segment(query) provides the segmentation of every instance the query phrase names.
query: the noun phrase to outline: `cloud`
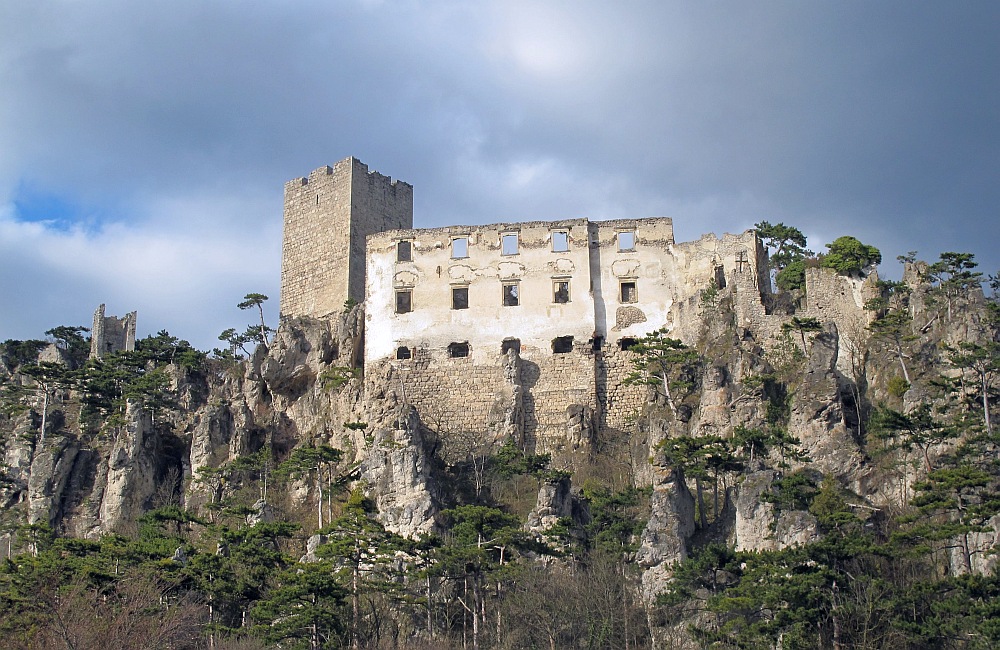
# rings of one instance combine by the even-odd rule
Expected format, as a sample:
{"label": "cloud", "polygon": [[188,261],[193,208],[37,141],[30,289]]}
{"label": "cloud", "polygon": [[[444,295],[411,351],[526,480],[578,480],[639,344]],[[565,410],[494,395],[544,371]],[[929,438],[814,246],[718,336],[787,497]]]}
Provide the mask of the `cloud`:
{"label": "cloud", "polygon": [[[886,260],[912,248],[933,259],[942,249],[971,250],[989,271],[1000,269],[998,155],[1000,86],[992,66],[1000,53],[992,28],[1000,18],[995,2],[943,5],[882,2],[719,4],[559,2],[299,2],[108,2],[85,4],[68,1],[0,4],[0,207],[1,337],[34,337],[55,324],[86,321],[101,301],[112,314],[138,308],[140,331],[165,328],[204,346],[243,316],[231,307],[247,291],[264,291],[276,303],[283,181],[350,155],[414,185],[417,226],[574,217],[672,216],[679,239],[695,238],[705,231],[739,231],[762,219],[796,224],[811,236],[813,249],[845,233],[882,247]],[[32,195],[58,197],[45,215],[22,210]]]}
{"label": "cloud", "polygon": [[275,319],[280,252],[280,225],[254,230],[193,226],[199,219],[207,225],[215,211],[212,202],[164,206],[171,212],[184,212],[186,219],[156,221],[139,229],[123,223],[109,223],[94,231],[78,227],[63,231],[44,223],[28,223],[0,215],[0,287],[7,307],[0,314],[0,330],[5,338],[40,338],[45,330],[63,324],[90,326],[90,316],[98,305],[107,302],[109,315],[138,310],[140,336],[165,329],[205,349],[217,344],[214,337],[227,327],[240,325],[246,318],[233,306],[248,292],[256,291],[275,296],[268,315]]}

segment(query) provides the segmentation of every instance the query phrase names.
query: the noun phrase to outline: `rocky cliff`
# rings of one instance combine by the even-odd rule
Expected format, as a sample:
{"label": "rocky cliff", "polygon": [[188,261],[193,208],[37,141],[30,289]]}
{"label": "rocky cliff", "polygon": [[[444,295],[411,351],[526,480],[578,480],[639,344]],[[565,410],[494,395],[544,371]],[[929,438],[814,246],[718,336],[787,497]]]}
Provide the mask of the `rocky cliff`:
{"label": "rocky cliff", "polygon": [[[627,430],[594,431],[594,414],[580,411],[567,415],[565,454],[551,459],[564,473],[540,482],[536,501],[526,512],[525,528],[543,540],[558,523],[583,530],[590,516],[585,484],[645,489],[644,524],[627,559],[641,569],[641,596],[652,613],[676,566],[696,549],[715,541],[740,551],[766,551],[807,545],[822,536],[817,516],[805,506],[780,500],[783,481],[793,475],[815,488],[824,479],[836,482],[859,512],[877,513],[905,507],[926,467],[902,475],[886,469],[886,458],[867,423],[876,404],[890,404],[904,414],[929,401],[943,408],[949,399],[931,380],[941,375],[962,379],[956,364],[946,363],[946,346],[993,341],[985,301],[975,291],[949,303],[947,318],[933,302],[933,289],[912,276],[905,358],[912,381],[900,389],[899,354],[867,328],[844,333],[855,322],[842,314],[807,332],[775,327],[770,314],[748,323],[735,284],[697,305],[682,305],[686,343],[697,359],[669,380],[681,386],[667,399],[654,390]],[[404,384],[391,364],[362,375],[363,304],[331,319],[282,321],[273,340],[244,361],[210,361],[194,369],[168,364],[170,407],[154,407],[133,399],[119,416],[95,423],[81,417],[80,396],[66,387],[48,392],[44,408],[35,384],[5,365],[4,380],[25,387],[29,409],[0,419],[4,444],[0,499],[9,547],[18,546],[17,524],[46,525],[60,534],[95,539],[109,533],[130,533],[143,513],[172,503],[209,517],[217,504],[239,501],[258,511],[272,501],[312,528],[311,512],[328,519],[335,513],[321,479],[295,478],[279,493],[269,473],[297,449],[331,447],[343,452],[327,477],[362,487],[375,505],[378,519],[389,530],[411,538],[441,530],[441,512],[466,498],[455,482],[456,466],[473,475],[504,442],[521,441],[523,391],[517,350],[507,350],[501,363],[507,384],[491,413],[492,428],[471,442],[434,428],[407,400]],[[714,443],[740,456],[729,465],[711,463],[718,453],[681,459],[670,451],[689,440]],[[991,567],[996,528],[987,526],[971,535],[975,571]],[[927,465],[956,446],[960,436],[927,447]],[[650,617],[654,637],[665,643],[679,629]],[[893,450],[897,461],[919,460],[910,447]],[[754,443],[753,432],[771,432],[766,443]],[[875,317],[859,309],[851,318]],[[473,492],[484,489],[475,475]]]}

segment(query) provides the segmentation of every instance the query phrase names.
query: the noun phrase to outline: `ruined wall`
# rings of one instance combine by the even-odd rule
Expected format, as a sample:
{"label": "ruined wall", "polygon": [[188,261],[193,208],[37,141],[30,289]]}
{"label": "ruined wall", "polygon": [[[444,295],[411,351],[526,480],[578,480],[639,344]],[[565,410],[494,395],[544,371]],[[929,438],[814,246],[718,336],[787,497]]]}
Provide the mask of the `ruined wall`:
{"label": "ruined wall", "polygon": [[570,353],[553,354],[550,350],[526,350],[521,371],[524,408],[524,435],[527,445],[540,453],[554,453],[588,447],[593,441],[599,409],[595,371],[595,354],[589,340],[575,341]]}
{"label": "ruined wall", "polygon": [[[866,331],[875,314],[864,309],[864,304],[870,299],[878,296],[877,282],[879,277],[873,269],[866,278],[847,277],[825,268],[807,268],[805,276],[806,286],[804,305],[796,311],[795,316],[802,319],[815,318],[822,323],[835,322],[838,332],[838,354],[836,360],[837,369],[850,377],[852,357],[870,334]],[[767,314],[758,291],[751,286],[746,277],[732,276],[736,283],[736,289],[734,305],[737,313],[737,325],[750,330],[767,349],[774,349],[783,333],[782,326],[790,321],[791,317],[783,314]]]}
{"label": "ruined wall", "polygon": [[749,230],[739,234],[725,234],[720,238],[713,234],[703,235],[699,240],[677,244],[673,248],[675,264],[671,270],[670,282],[675,299],[674,309],[671,315],[672,335],[691,345],[699,338],[702,319],[710,316],[711,307],[703,304],[702,295],[713,283],[719,288],[733,287],[737,295],[736,308],[743,327],[755,328],[762,320],[765,311],[760,294],[769,292],[766,252],[754,232]]}
{"label": "ruined wall", "polygon": [[650,388],[644,385],[625,385],[624,381],[634,370],[633,361],[635,354],[626,350],[622,350],[616,342],[605,347],[599,367],[597,381],[597,394],[602,407],[601,427],[618,430],[627,429],[641,412],[646,403]]}
{"label": "ruined wall", "polygon": [[672,285],[674,280],[670,271],[674,264],[671,248],[674,244],[672,222],[670,218],[648,218],[594,222],[590,224],[591,258],[591,274],[596,306],[595,321],[597,333],[611,345],[622,337],[635,337],[667,325],[673,297]]}
{"label": "ruined wall", "polygon": [[[622,383],[634,369],[627,341],[664,327],[690,344],[695,343],[701,326],[700,295],[713,281],[723,288],[738,275],[751,301],[763,312],[759,287],[766,264],[763,249],[753,231],[720,237],[707,235],[697,242],[676,245],[669,217],[591,222],[584,220],[497,224],[397,231],[374,234],[368,240],[366,315],[366,365],[391,362],[407,369],[413,402],[420,412],[455,430],[489,431],[496,406],[507,398],[500,370],[504,350],[515,338],[519,352],[525,444],[542,452],[587,445],[596,429],[627,429],[645,403],[649,389]],[[518,305],[504,305],[504,287],[517,284]],[[554,288],[561,282],[569,282],[566,302],[557,302]],[[454,289],[467,290],[468,304],[456,309]],[[451,358],[454,344],[461,344],[467,357]],[[398,309],[398,295],[405,294],[406,308]],[[556,352],[557,339],[567,347]],[[456,253],[455,240],[464,240]]]}
{"label": "ruined wall", "polygon": [[[366,300],[366,361],[371,362],[395,356],[399,346],[444,350],[452,342],[468,343],[476,363],[487,362],[500,353],[503,339],[518,338],[522,347],[550,348],[554,337],[571,336],[577,341],[590,339],[594,333],[594,303],[590,291],[589,257],[586,220],[575,220],[397,231],[372,235],[368,241],[368,292]],[[410,312],[397,313],[397,297],[401,292],[408,295]],[[565,302],[556,302],[556,282],[569,282]],[[553,235],[558,233],[567,238],[566,250],[553,250]],[[517,305],[504,304],[505,287],[516,288]],[[455,291],[467,294],[467,308],[455,308]],[[398,247],[401,241],[410,248],[410,260],[399,260]]]}
{"label": "ruined wall", "polygon": [[413,228],[412,186],[404,182],[397,181],[373,171],[369,171],[367,165],[353,159],[350,234],[350,271],[348,295],[357,302],[364,302],[366,293],[366,240],[369,235],[390,230]]}
{"label": "ruined wall", "polygon": [[[396,358],[401,367],[412,367],[413,403],[420,410],[456,429],[489,431],[491,410],[506,399],[506,387],[496,378],[505,347],[514,339],[519,352],[524,444],[541,452],[586,446],[610,413],[612,426],[623,427],[638,411],[646,394],[643,387],[623,387],[620,380],[632,370],[628,355],[619,350],[619,338],[637,337],[666,324],[673,296],[672,222],[665,217],[593,223],[585,220],[496,224],[387,232],[369,236],[366,309],[366,365]],[[518,305],[504,305],[504,287],[517,286]],[[468,358],[450,358],[450,345],[468,344]],[[456,308],[454,290],[467,290],[468,307]],[[398,312],[398,294],[405,293],[409,311]],[[561,301],[557,295],[560,287],[567,292]],[[457,250],[455,240],[464,240]]]}
{"label": "ruined wall", "polygon": [[286,183],[284,194],[284,218],[280,310],[282,315],[290,317],[309,316],[322,317],[342,310],[348,297],[360,302],[364,299],[365,239],[368,234],[389,229],[412,227],[412,186],[368,169],[367,165],[352,157],[315,170],[306,178],[297,178]]}
{"label": "ruined wall", "polygon": [[866,278],[855,278],[839,275],[831,269],[821,268],[807,268],[805,276],[806,284],[806,306],[800,313],[806,317],[814,317],[824,322],[832,320],[838,323],[841,329],[848,325],[852,320],[861,317],[865,326],[871,319],[871,313],[864,310],[864,304],[869,300],[878,296],[876,285],[878,277],[874,270]]}
{"label": "ruined wall", "polygon": [[876,286],[878,276],[874,269],[866,278],[854,278],[837,274],[832,269],[820,268],[806,268],[806,308],[796,315],[803,318],[816,318],[823,323],[835,321],[839,332],[836,366],[844,374],[851,376],[851,359],[870,334],[865,330],[875,316],[874,312],[864,310],[864,305],[868,300],[879,296]]}
{"label": "ruined wall", "polygon": [[443,354],[433,354],[425,348],[416,348],[410,360],[382,361],[393,366],[393,375],[401,387],[405,401],[416,408],[424,424],[438,432],[486,432],[492,412],[505,382],[499,357],[495,363],[474,365],[471,357],[459,358],[450,358]]}
{"label": "ruined wall", "polygon": [[111,353],[123,351],[131,351],[135,350],[137,312],[130,312],[123,317],[105,316],[105,304],[101,304],[95,311],[93,325],[91,333],[91,345],[90,358],[99,358]]}
{"label": "ruined wall", "polygon": [[497,352],[488,358],[451,358],[445,352],[414,347],[411,359],[381,361],[368,366],[368,373],[380,373],[383,366],[392,366],[393,390],[399,388],[406,402],[415,407],[425,425],[442,434],[473,434],[480,437],[482,443],[493,442],[499,444],[511,438],[518,445],[540,453],[579,448],[590,444],[595,428],[598,405],[594,374],[595,354],[585,341],[568,353],[553,354],[548,350],[524,348],[521,354]]}

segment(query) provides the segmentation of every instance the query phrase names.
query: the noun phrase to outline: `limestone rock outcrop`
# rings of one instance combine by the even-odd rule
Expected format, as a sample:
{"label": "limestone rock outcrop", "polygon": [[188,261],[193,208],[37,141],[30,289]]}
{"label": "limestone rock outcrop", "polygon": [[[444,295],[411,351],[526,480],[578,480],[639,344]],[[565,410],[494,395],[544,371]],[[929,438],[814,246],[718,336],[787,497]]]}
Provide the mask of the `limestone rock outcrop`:
{"label": "limestone rock outcrop", "polygon": [[863,460],[854,432],[849,429],[846,421],[842,396],[842,378],[837,369],[839,338],[836,324],[831,321],[825,324],[822,331],[813,338],[804,374],[793,398],[788,427],[790,432],[799,438],[802,450],[808,454],[814,468],[837,477],[850,477],[855,490],[863,494],[866,490],[865,479],[868,473],[862,472]]}
{"label": "limestone rock outcrop", "polygon": [[99,515],[103,532],[111,532],[124,522],[134,521],[148,509],[148,502],[157,490],[157,460],[158,442],[150,414],[138,404],[130,402],[125,417],[125,423],[115,439],[107,464],[106,482],[100,498]]}
{"label": "limestone rock outcrop", "polygon": [[394,425],[377,428],[364,460],[359,467],[360,478],[368,485],[378,510],[379,519],[387,529],[402,535],[411,537],[434,531],[436,524],[435,517],[439,509],[433,489],[430,463],[416,413],[411,407],[403,407],[399,412]]}
{"label": "limestone rock outcrop", "polygon": [[694,521],[695,511],[694,499],[678,472],[674,470],[664,471],[656,472],[656,481],[652,489],[650,517],[642,534],[635,560],[644,570],[642,577],[643,597],[650,604],[663,589],[670,576],[672,564],[687,557],[688,543],[695,531]]}
{"label": "limestone rock outcrop", "polygon": [[528,515],[524,529],[537,535],[542,535],[548,529],[558,523],[560,519],[569,519],[573,517],[574,512],[570,478],[567,476],[552,480],[543,481],[539,489],[536,505]]}
{"label": "limestone rock outcrop", "polygon": [[777,471],[760,469],[745,476],[739,487],[739,492],[735,505],[734,548],[739,551],[753,551],[772,550],[809,543],[818,539],[819,535],[816,519],[811,514],[801,511],[778,511],[773,504],[762,500],[763,493],[770,491],[774,482],[778,475]]}
{"label": "limestone rock outcrop", "polygon": [[33,453],[27,482],[28,524],[42,524],[54,526],[57,522],[64,497],[64,491],[70,477],[74,461],[79,450],[79,444],[68,436],[49,435],[41,444],[36,446]]}

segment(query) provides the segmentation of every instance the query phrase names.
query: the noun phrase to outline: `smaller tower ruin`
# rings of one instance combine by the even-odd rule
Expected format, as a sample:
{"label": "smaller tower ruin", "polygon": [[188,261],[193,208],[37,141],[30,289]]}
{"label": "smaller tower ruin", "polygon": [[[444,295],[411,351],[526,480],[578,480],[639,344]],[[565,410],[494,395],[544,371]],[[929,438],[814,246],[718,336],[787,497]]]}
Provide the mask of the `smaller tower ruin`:
{"label": "smaller tower ruin", "polygon": [[91,339],[91,345],[90,358],[99,358],[111,353],[123,351],[131,351],[135,350],[137,312],[133,311],[121,318],[114,316],[105,316],[105,304],[101,304],[95,311]]}

